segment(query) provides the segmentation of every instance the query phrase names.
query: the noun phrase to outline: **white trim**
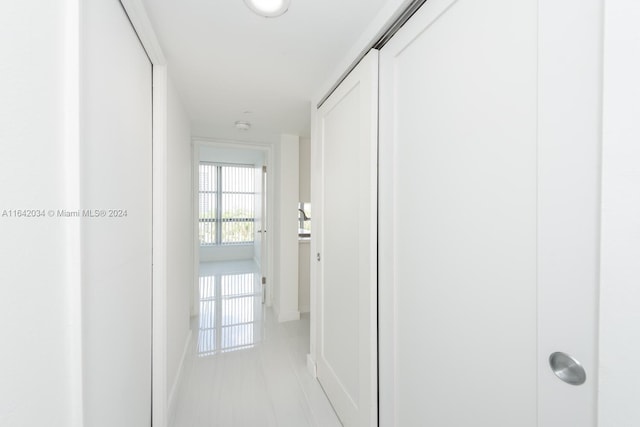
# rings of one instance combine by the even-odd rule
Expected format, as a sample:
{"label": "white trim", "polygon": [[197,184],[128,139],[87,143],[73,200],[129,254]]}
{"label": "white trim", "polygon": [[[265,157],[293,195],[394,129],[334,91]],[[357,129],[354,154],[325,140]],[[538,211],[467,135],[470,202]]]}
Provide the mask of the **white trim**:
{"label": "white trim", "polygon": [[174,418],[178,400],[177,395],[180,385],[184,378],[185,362],[190,350],[193,337],[193,331],[190,329],[186,338],[183,351],[182,353],[177,372],[172,384],[168,399],[168,420],[173,420]]}
{"label": "white trim", "polygon": [[316,363],[311,354],[307,354],[307,370],[309,374],[310,374],[313,379],[317,378],[317,368]]}
{"label": "white trim", "polygon": [[[72,210],[79,209],[80,204],[80,58],[81,38],[80,34],[81,16],[81,2],[77,0],[65,0],[65,59],[64,86],[65,102],[64,145],[65,197],[65,207]],[[84,414],[83,407],[83,351],[82,328],[82,278],[81,225],[80,220],[66,221],[66,254],[68,294],[68,323],[70,327],[70,356],[69,360],[71,404],[70,425],[74,427],[82,427]]]}
{"label": "white trim", "polygon": [[299,311],[301,315],[304,314],[309,314],[310,312],[310,306],[302,305],[299,307]]}
{"label": "white trim", "polygon": [[167,214],[167,152],[168,148],[167,121],[168,84],[167,66],[153,66],[153,202],[153,257],[152,330],[153,338],[152,361],[152,411],[153,427],[167,427],[167,262],[167,229],[168,225]]}

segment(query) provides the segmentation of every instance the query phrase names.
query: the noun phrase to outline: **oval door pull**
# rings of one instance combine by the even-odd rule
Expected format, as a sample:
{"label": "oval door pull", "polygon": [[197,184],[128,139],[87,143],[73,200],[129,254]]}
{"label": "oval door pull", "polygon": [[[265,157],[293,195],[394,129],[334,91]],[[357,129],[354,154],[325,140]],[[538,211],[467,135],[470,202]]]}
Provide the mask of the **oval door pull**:
{"label": "oval door pull", "polygon": [[561,380],[571,385],[582,385],[586,380],[586,372],[580,363],[574,358],[563,352],[555,352],[550,355],[549,360],[550,367],[556,376]]}

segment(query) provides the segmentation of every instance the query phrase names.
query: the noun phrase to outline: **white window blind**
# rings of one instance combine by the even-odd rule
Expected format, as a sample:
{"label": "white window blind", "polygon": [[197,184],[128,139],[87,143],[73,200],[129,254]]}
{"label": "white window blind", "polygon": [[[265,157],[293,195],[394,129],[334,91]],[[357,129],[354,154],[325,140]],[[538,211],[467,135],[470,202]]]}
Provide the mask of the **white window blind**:
{"label": "white window blind", "polygon": [[199,226],[200,244],[204,246],[211,245],[224,245],[252,243],[254,239],[255,205],[255,172],[253,166],[237,165],[222,165],[202,162],[199,167]]}

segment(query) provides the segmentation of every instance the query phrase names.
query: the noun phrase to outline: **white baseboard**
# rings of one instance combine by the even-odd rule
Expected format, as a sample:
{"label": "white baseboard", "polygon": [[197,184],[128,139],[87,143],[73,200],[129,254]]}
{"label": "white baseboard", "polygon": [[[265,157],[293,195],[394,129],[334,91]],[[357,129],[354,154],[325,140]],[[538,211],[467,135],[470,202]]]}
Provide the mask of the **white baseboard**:
{"label": "white baseboard", "polygon": [[317,369],[316,364],[311,355],[312,354],[307,354],[307,369],[309,373],[314,379],[317,378]]}
{"label": "white baseboard", "polygon": [[294,311],[290,312],[284,312],[278,313],[278,320],[280,323],[290,321],[299,320],[300,318],[300,312],[298,311]]}
{"label": "white baseboard", "polygon": [[193,334],[191,329],[190,329],[187,336],[177,372],[175,377],[169,394],[168,403],[168,419],[171,423],[174,418],[176,409],[177,401],[177,395],[181,382],[182,382],[185,364],[190,348]]}

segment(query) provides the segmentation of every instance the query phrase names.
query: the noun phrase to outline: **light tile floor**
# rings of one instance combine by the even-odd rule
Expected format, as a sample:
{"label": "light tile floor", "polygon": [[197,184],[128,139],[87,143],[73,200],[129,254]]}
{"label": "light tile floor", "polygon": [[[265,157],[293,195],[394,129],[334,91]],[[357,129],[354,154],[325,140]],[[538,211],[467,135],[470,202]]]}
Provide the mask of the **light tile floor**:
{"label": "light tile floor", "polygon": [[202,264],[200,273],[200,317],[193,320],[193,341],[184,367],[183,378],[178,393],[173,427],[260,427],[264,426],[291,427],[315,426],[320,427],[337,427],[341,425],[319,384],[306,370],[306,357],[309,347],[309,317],[304,315],[300,321],[277,323],[271,309],[263,306],[258,270],[252,260],[239,262]]}

